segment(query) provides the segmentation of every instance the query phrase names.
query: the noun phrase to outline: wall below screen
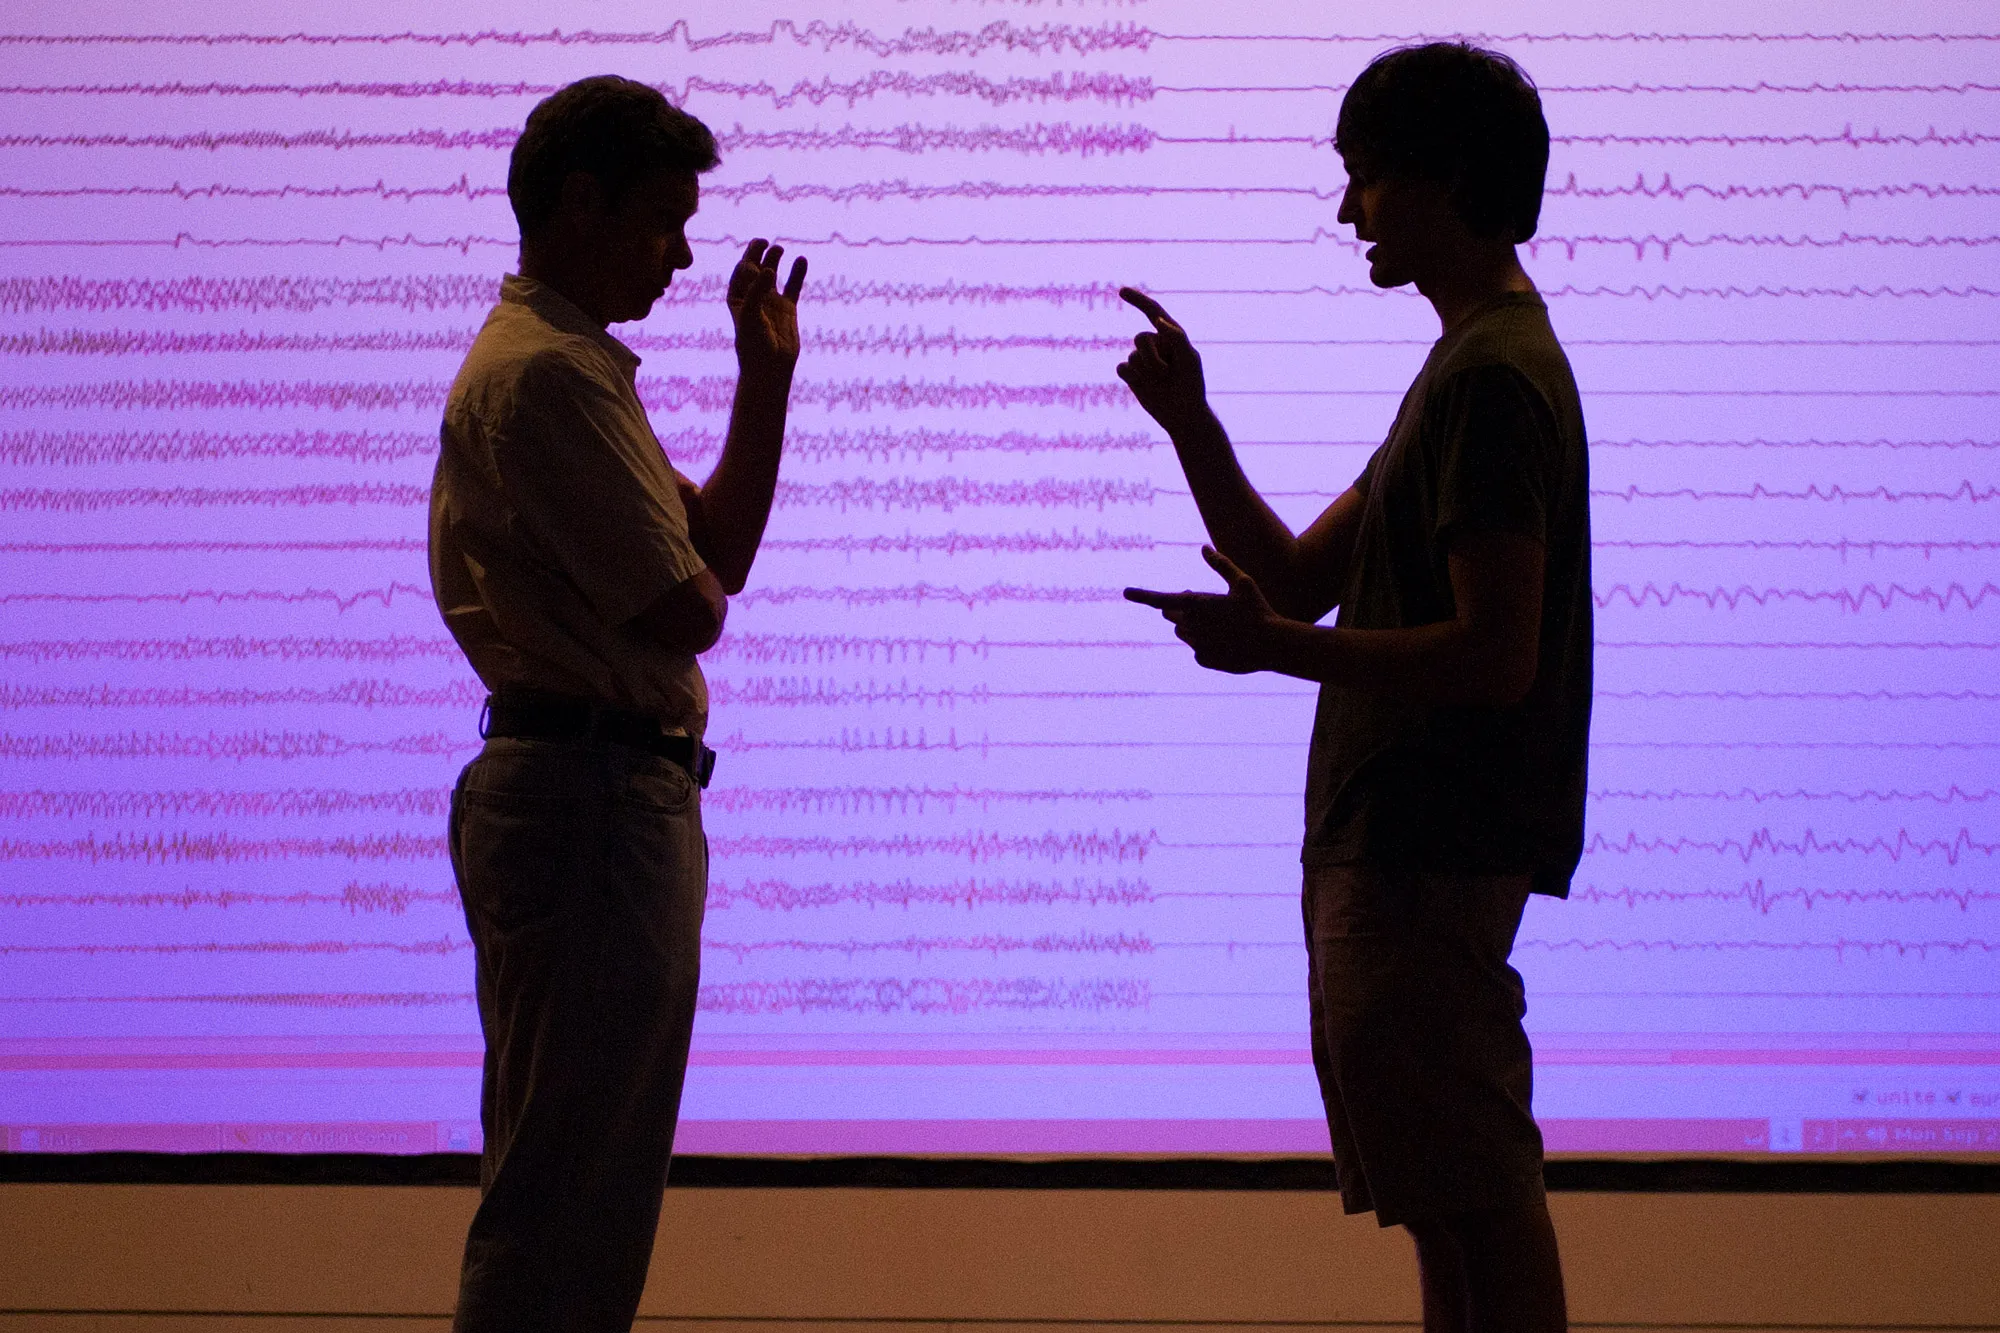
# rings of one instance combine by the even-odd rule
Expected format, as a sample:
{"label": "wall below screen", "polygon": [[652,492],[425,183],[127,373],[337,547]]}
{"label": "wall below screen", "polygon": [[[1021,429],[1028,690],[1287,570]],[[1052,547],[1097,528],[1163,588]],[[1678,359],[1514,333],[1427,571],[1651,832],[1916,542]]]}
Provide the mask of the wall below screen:
{"label": "wall below screen", "polygon": [[[1313,1192],[768,1189],[671,1190],[641,1321],[684,1330],[843,1329],[937,1333],[960,1327],[1003,1333],[1100,1323],[1185,1329],[1251,1324],[1354,1329],[1411,1327],[1417,1319],[1413,1263],[1403,1235],[1341,1216],[1334,1196]],[[443,1330],[452,1295],[458,1247],[476,1196],[461,1188],[0,1185],[0,1333],[160,1333],[201,1328],[253,1333]],[[2000,1229],[2000,1195],[1668,1195],[1567,1193],[1554,1196],[1578,1327],[2000,1330],[2000,1288],[1991,1259]]]}

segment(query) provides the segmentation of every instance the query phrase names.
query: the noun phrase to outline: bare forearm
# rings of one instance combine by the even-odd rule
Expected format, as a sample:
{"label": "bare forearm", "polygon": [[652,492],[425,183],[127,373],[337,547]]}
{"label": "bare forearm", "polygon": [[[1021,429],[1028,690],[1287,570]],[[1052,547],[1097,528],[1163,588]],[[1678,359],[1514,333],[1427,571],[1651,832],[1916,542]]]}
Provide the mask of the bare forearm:
{"label": "bare forearm", "polygon": [[701,531],[707,549],[697,549],[732,596],[745,585],[768,521],[779,470],[791,379],[790,375],[746,373],[739,377],[726,441],[718,465],[700,488]]}
{"label": "bare forearm", "polygon": [[1371,630],[1316,626],[1284,619],[1269,626],[1266,656],[1270,669],[1297,678],[1336,685],[1407,702],[1432,706],[1503,705],[1518,702],[1532,682],[1532,671],[1523,679],[1517,656],[1503,643],[1458,620],[1412,628]]}
{"label": "bare forearm", "polygon": [[1296,606],[1297,538],[1251,485],[1219,420],[1210,411],[1170,432],[1176,452],[1205,527],[1214,545],[1254,578],[1281,610],[1290,611]]}

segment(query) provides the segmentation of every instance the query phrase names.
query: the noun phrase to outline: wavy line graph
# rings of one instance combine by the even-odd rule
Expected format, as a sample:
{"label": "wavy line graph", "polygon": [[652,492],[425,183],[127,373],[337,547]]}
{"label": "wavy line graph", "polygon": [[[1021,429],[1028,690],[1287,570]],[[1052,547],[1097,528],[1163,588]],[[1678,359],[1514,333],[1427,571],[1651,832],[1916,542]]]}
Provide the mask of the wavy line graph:
{"label": "wavy line graph", "polygon": [[1694,800],[1749,801],[1760,804],[1768,801],[1933,802],[1943,804],[2000,799],[2000,788],[1963,788],[1954,784],[1941,790],[1931,789],[1906,790],[1897,788],[1857,790],[1853,791],[1794,789],[1777,790],[1752,788],[1667,790],[1602,788],[1591,791],[1592,798],[1597,800],[1620,799],[1655,801]]}
{"label": "wavy line graph", "polygon": [[2000,942],[1980,939],[1943,940],[1851,939],[1793,941],[1741,940],[1641,940],[1575,939],[1553,940],[1523,938],[1516,946],[1552,952],[1720,953],[1787,954],[1829,953],[1842,960],[1848,955],[1926,958],[1933,953],[1948,957],[1977,957],[2000,952]]}
{"label": "wavy line graph", "polygon": [[0,510],[31,512],[90,513],[113,509],[163,507],[197,509],[245,506],[276,508],[378,505],[421,508],[429,504],[430,488],[411,484],[370,482],[296,485],[276,488],[136,487],[109,489],[41,488],[0,491]]}
{"label": "wavy line graph", "polygon": [[83,759],[107,760],[186,759],[244,761],[267,759],[288,760],[386,754],[448,758],[464,756],[480,745],[444,732],[420,733],[382,739],[343,736],[325,731],[270,730],[196,733],[152,732],[28,734],[0,732],[0,759],[29,761]]}
{"label": "wavy line graph", "polygon": [[[490,45],[507,47],[672,45],[774,45],[781,32],[798,45],[847,41],[867,43],[881,40],[871,30],[846,24],[834,29],[819,21],[804,26],[782,19],[764,31],[746,30],[697,39],[685,19],[665,29],[640,31],[552,30],[541,32],[492,28],[429,32],[411,30],[371,33],[188,33],[0,34],[0,44],[59,47],[123,46],[282,47],[334,48],[351,45],[374,47],[406,45],[435,48]],[[1750,44],[1981,43],[2000,40],[2000,35],[1978,32],[1719,32],[1583,30],[1561,31],[1467,32],[1466,39],[1516,43],[1701,43]],[[1274,34],[1147,33],[1147,40],[1293,42],[1374,46],[1400,45],[1424,39],[1426,32]],[[953,44],[976,39],[961,30],[942,38],[934,30],[904,38],[911,45],[891,51],[868,49],[875,56],[913,51],[937,52],[940,43]],[[981,30],[976,41],[1007,47],[1014,30],[1003,22]],[[1133,25],[1113,26],[1106,31],[1127,34]],[[1066,24],[1057,33],[1067,37]]]}
{"label": "wavy line graph", "polygon": [[[1014,789],[958,786],[902,786],[875,787],[753,788],[713,788],[704,795],[704,807],[732,813],[759,811],[824,814],[928,813],[934,806],[952,814],[962,805],[985,812],[996,806],[1063,804],[1096,805],[1151,800],[1152,793],[1142,789],[1089,789],[1067,788]],[[0,812],[6,811],[5,797],[0,795]]]}
{"label": "wavy line graph", "polygon": [[156,956],[198,955],[223,956],[251,954],[270,955],[336,956],[379,953],[444,956],[470,952],[473,946],[469,940],[446,938],[416,941],[278,940],[247,942],[157,943],[102,943],[59,945],[24,945],[0,944],[0,955],[50,955],[80,957],[151,955]]}
{"label": "wavy line graph", "polygon": [[1950,906],[1967,913],[1976,904],[2000,903],[2000,891],[1958,888],[1941,888],[1898,890],[1866,890],[1806,887],[1774,889],[1761,880],[1748,881],[1735,888],[1683,888],[1670,890],[1624,886],[1610,887],[1589,883],[1573,886],[1571,900],[1590,903],[1615,903],[1632,909],[1644,904],[1743,904],[1766,917],[1782,906],[1794,904],[1804,910],[1885,905],[1901,908],[1915,906]]}
{"label": "wavy line graph", "polygon": [[1070,935],[1048,933],[1032,936],[993,934],[961,936],[911,936],[886,940],[840,940],[762,939],[754,941],[703,940],[703,951],[728,956],[741,963],[768,953],[802,954],[835,953],[849,960],[878,953],[908,954],[920,960],[939,953],[982,953],[994,957],[1024,952],[1046,954],[1098,954],[1146,956],[1154,952],[1153,942],[1142,935],[1083,932]]}
{"label": "wavy line graph", "polygon": [[[358,333],[189,332],[124,329],[42,329],[32,334],[0,334],[0,355],[126,356],[349,352],[464,352],[472,345],[475,329],[417,332],[389,329]],[[1027,334],[978,335],[951,328],[932,331],[921,326],[878,330],[872,327],[849,330],[808,329],[801,333],[802,346],[809,352],[857,355],[897,352],[905,356],[952,355],[1001,351],[1121,351],[1130,344],[1127,338],[1105,335]],[[620,340],[637,351],[733,351],[734,336],[717,328],[691,333],[630,333]]]}
{"label": "wavy line graph", "polygon": [[1645,837],[1633,832],[1616,839],[1598,832],[1585,843],[1585,855],[1711,854],[1735,857],[1747,864],[1758,855],[1807,857],[1820,854],[1882,856],[1892,861],[1936,857],[1953,866],[1980,856],[1990,857],[2000,850],[2000,843],[1977,840],[1967,828],[1950,837],[1921,837],[1900,829],[1892,836],[1820,836],[1810,829],[1791,839],[1763,828],[1739,838]]}
{"label": "wavy line graph", "polygon": [[[369,464],[435,457],[438,445],[435,433],[322,430],[242,432],[191,430],[159,431],[0,431],[0,461],[25,465],[48,464],[79,466],[130,463],[167,463],[250,459],[319,458]],[[849,458],[888,461],[941,457],[949,461],[963,455],[1069,453],[1124,454],[1157,450],[1162,442],[1147,434],[1006,431],[992,432],[959,429],[866,427],[787,432],[786,456],[816,462]],[[671,458],[700,462],[719,458],[724,433],[700,426],[659,433],[660,442]]]}
{"label": "wavy line graph", "polygon": [[878,59],[911,55],[979,55],[988,52],[1085,55],[1146,47],[1154,35],[1130,22],[1097,25],[988,23],[979,29],[908,29],[898,36],[886,36],[867,26],[850,22],[774,20],[767,29],[726,30],[698,37],[684,18],[663,29],[643,32],[576,29],[535,32],[489,28],[463,32],[321,33],[258,34],[249,32],[186,34],[7,35],[6,43],[33,46],[158,45],[279,47],[296,45],[309,48],[414,45],[427,48],[569,46],[647,47],[677,45],[692,53],[738,47],[778,47],[781,38],[802,49],[818,48],[821,55],[848,48]]}
{"label": "wavy line graph", "polygon": [[[304,409],[318,411],[438,411],[444,404],[449,383],[435,380],[374,381],[253,381],[130,380],[87,384],[0,386],[0,411],[33,408],[194,411],[236,409]],[[864,378],[799,382],[794,385],[792,403],[853,411],[939,409],[978,411],[1029,405],[1085,409],[1129,406],[1130,393],[1123,385],[1086,382],[1031,384]],[[720,376],[640,377],[640,401],[651,411],[719,413],[729,411],[735,396],[736,378]]]}
{"label": "wavy line graph", "polygon": [[196,589],[144,592],[72,593],[43,592],[0,592],[0,604],[140,605],[149,604],[199,604],[327,605],[344,614],[371,602],[385,609],[393,607],[398,597],[426,602],[432,597],[429,586],[394,581],[382,587],[361,589],[351,592],[320,588],[227,590],[223,589]]}
{"label": "wavy line graph", "polygon": [[388,663],[427,659],[457,664],[464,660],[456,642],[445,636],[394,635],[371,639],[304,636],[190,636],[179,638],[80,640],[28,640],[0,642],[0,659],[42,662],[101,660],[150,663],[217,661],[235,663],[262,661],[292,662],[317,661]]}
{"label": "wavy line graph", "polygon": [[449,811],[449,788],[415,788],[370,792],[335,789],[290,788],[275,790],[33,790],[0,792],[0,818],[21,819],[45,816],[60,818],[152,818],[196,815],[233,818],[323,817],[365,814],[441,817]]}
{"label": "wavy line graph", "polygon": [[461,708],[480,705],[488,691],[475,680],[424,688],[384,679],[349,680],[330,687],[292,686],[275,689],[187,686],[22,686],[0,685],[0,710],[43,708],[78,709],[129,708],[258,708],[280,706],[361,708]]}
{"label": "wavy line graph", "polygon": [[715,880],[709,884],[707,904],[711,912],[745,907],[768,911],[791,911],[858,906],[903,908],[939,906],[967,911],[995,907],[1115,906],[1132,908],[1155,900],[1153,886],[1141,879],[1094,880],[1077,878],[1066,881],[965,879],[927,882],[908,880],[799,883],[784,879]]}
{"label": "wavy line graph", "polygon": [[822,483],[780,482],[776,503],[786,507],[826,507],[843,512],[857,510],[937,509],[947,513],[969,507],[1084,507],[1102,511],[1113,505],[1152,505],[1156,492],[1149,483],[1099,478],[1068,480],[1050,477],[1026,481],[988,482],[958,477],[930,479],[894,478],[879,481],[868,478]]}
{"label": "wavy line graph", "polygon": [[774,982],[733,982],[702,986],[697,1006],[699,1012],[736,1016],[795,1013],[958,1015],[987,1011],[1042,1012],[1059,1009],[1092,1012],[1144,1010],[1151,1002],[1150,986],[1143,980],[956,979],[952,978],[825,979],[803,978]]}
{"label": "wavy line graph", "polygon": [[1850,614],[1870,609],[1888,612],[1905,603],[1947,613],[1955,607],[1965,611],[1979,611],[1989,597],[2000,597],[2000,585],[1989,583],[1970,588],[1954,582],[1942,588],[1865,584],[1853,589],[1762,588],[1740,587],[1692,588],[1675,583],[1662,587],[1649,583],[1636,587],[1620,583],[1592,594],[1599,608],[1620,604],[1633,608],[1668,607],[1682,601],[1695,602],[1709,609],[1741,610],[1747,605],[1762,608],[1789,603],[1830,605]]}
{"label": "wavy line graph", "polygon": [[1897,488],[1885,485],[1856,489],[1836,484],[1813,483],[1801,488],[1769,487],[1760,482],[1741,490],[1686,488],[1651,490],[1633,486],[1617,490],[1592,490],[1592,499],[1649,500],[1799,500],[1829,502],[1864,501],[1928,501],[1984,503],[2000,500],[2000,486],[1976,486],[1969,478],[1950,490]]}
{"label": "wavy line graph", "polygon": [[226,833],[202,834],[180,833],[169,835],[117,835],[101,839],[93,835],[57,840],[0,839],[0,862],[74,861],[93,866],[121,862],[152,864],[235,864],[328,859],[356,861],[440,860],[448,854],[443,834],[377,834],[354,837],[279,838],[242,838]]}
{"label": "wavy line graph", "polygon": [[132,892],[100,891],[63,892],[59,891],[0,892],[0,906],[15,908],[57,908],[67,910],[105,907],[147,910],[167,907],[177,910],[288,907],[301,908],[336,907],[354,916],[379,913],[400,916],[427,904],[459,909],[459,895],[453,890],[419,889],[403,883],[349,881],[338,893],[309,891],[269,892],[251,890],[182,888]]}
{"label": "wavy line graph", "polygon": [[[738,380],[725,292],[736,251],[754,234],[811,257],[779,484],[758,560],[702,666],[717,780],[697,798],[711,853],[700,1018],[712,1040],[789,1051],[1226,1047],[1299,1030],[1295,857],[1313,708],[1310,682],[1205,674],[1167,628],[1120,601],[1122,586],[1210,586],[1177,454],[1112,371],[1145,323],[1117,295],[1134,282],[1186,320],[1245,473],[1295,531],[1345,489],[1380,442],[1438,329],[1417,292],[1376,288],[1337,206],[1348,184],[1330,132],[1355,70],[1410,35],[1201,12],[1180,0],[1084,5],[859,1],[839,15],[554,29],[444,8],[414,27],[205,32],[119,2],[90,35],[0,35],[10,55],[0,295],[0,947],[13,965],[1,1000],[36,1030],[174,1042],[477,1041],[468,943],[447,849],[454,776],[479,752],[480,683],[433,609],[425,523],[444,400],[517,252],[503,185],[525,111],[577,68],[631,69],[714,128],[725,162],[704,178],[692,258],[643,320],[609,330],[645,360],[635,385],[671,465],[701,479],[722,457]],[[1584,859],[1569,904],[1535,903],[1520,963],[1553,1029],[1633,1025],[1655,1046],[1822,1040],[1857,992],[1881,1040],[1984,1034],[1997,915],[1994,564],[2000,440],[1993,437],[1995,32],[1877,31],[1828,12],[1819,32],[1618,31],[1572,5],[1495,40],[1537,74],[1554,133],[1542,232],[1520,252],[1569,351],[1591,431],[1596,686]],[[1023,1107],[1060,1095],[1143,1119],[1167,1105],[1085,1065],[1059,1088],[982,1072]],[[635,684],[559,633],[557,661],[481,667],[627,699]],[[1721,1066],[1685,1109],[1796,1118],[1811,1092],[1747,1084]],[[880,1088],[828,1064],[824,1102],[887,1115]],[[1657,1070],[1594,1083],[1604,1105],[1658,1107]],[[754,1120],[772,1084],[717,1065],[727,1104]],[[1277,1119],[1311,1114],[1252,1079],[1227,1095]],[[975,1101],[941,1064],[927,1098]],[[71,1094],[120,1111],[86,1072]]]}
{"label": "wavy line graph", "polygon": [[[308,312],[334,308],[377,307],[413,312],[486,311],[498,300],[500,281],[492,276],[440,273],[348,277],[306,274],[242,276],[10,276],[0,279],[0,312],[133,310],[211,312],[229,309]],[[862,279],[838,274],[813,279],[814,304],[942,304],[976,309],[1034,303],[1095,309],[1119,307],[1118,284],[1109,282],[1023,284],[995,281]],[[726,279],[711,275],[684,275],[663,294],[662,306],[719,306],[726,294]]]}
{"label": "wavy line graph", "polygon": [[1142,863],[1160,840],[1157,832],[1127,833],[1114,829],[1109,832],[1051,832],[1035,835],[980,832],[928,835],[910,833],[883,837],[860,835],[765,836],[710,837],[711,855],[721,859],[744,857],[798,858],[907,857],[938,855],[979,863],[1010,858],[1107,864]]}

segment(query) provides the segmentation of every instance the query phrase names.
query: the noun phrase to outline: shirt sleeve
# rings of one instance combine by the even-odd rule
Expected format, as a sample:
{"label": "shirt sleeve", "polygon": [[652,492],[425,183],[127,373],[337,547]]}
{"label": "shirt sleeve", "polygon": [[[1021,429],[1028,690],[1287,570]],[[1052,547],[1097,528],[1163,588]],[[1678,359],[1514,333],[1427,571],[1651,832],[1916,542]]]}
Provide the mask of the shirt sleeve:
{"label": "shirt sleeve", "polygon": [[1352,488],[1363,495],[1368,494],[1374,482],[1382,458],[1388,447],[1386,443],[1378,447],[1370,456],[1362,471],[1352,483]]}
{"label": "shirt sleeve", "polygon": [[1511,366],[1496,364],[1470,368],[1452,376],[1436,393],[1432,402],[1438,471],[1435,537],[1442,542],[1462,532],[1502,532],[1546,541],[1548,479],[1561,447],[1553,416],[1544,398],[1521,372]]}
{"label": "shirt sleeve", "polygon": [[533,543],[553,561],[608,623],[622,624],[641,613],[665,592],[706,568],[690,540],[688,519],[669,466],[636,404],[625,401],[618,388],[567,355],[550,352],[536,356],[523,368],[504,427],[494,435],[494,460],[509,506]]}

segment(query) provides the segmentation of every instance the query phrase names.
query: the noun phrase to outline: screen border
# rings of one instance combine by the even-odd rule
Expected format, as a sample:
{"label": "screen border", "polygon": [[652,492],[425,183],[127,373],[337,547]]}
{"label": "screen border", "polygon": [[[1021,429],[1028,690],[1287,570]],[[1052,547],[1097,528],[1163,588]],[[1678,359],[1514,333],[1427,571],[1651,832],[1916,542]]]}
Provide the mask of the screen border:
{"label": "screen border", "polygon": [[[1331,1159],[1320,1157],[789,1157],[692,1155],[673,1159],[670,1188],[798,1188],[1255,1191],[1329,1191],[1337,1188]],[[1557,1157],[1545,1163],[1545,1180],[1552,1191],[1631,1193],[1809,1193],[2000,1194],[2000,1155],[1981,1154],[1971,1159],[1906,1158],[1862,1160],[1808,1157],[1780,1161],[1758,1158]],[[273,1186],[478,1186],[480,1158],[475,1154],[80,1153],[0,1153],[0,1183]]]}

